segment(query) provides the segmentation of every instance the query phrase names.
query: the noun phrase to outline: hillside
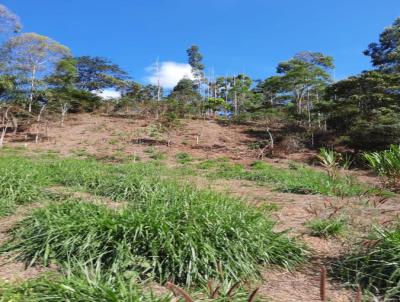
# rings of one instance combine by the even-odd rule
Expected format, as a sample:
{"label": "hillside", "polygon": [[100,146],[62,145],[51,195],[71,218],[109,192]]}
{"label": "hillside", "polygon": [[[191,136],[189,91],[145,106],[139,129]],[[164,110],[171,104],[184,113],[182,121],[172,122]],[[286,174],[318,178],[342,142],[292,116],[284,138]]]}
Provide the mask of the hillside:
{"label": "hillside", "polygon": [[[232,124],[228,125],[221,121],[208,119],[181,120],[178,126],[168,130],[163,130],[158,125],[156,120],[127,118],[85,114],[70,115],[63,127],[57,122],[49,123],[47,133],[37,144],[29,139],[29,131],[13,136],[7,137],[7,148],[0,152],[6,157],[13,153],[22,156],[29,155],[33,158],[47,154],[63,158],[94,159],[101,162],[115,164],[157,162],[174,172],[168,172],[169,176],[183,183],[189,183],[199,188],[206,188],[236,197],[251,206],[270,209],[272,218],[277,221],[275,230],[288,230],[290,236],[304,242],[310,250],[310,259],[307,264],[290,271],[276,267],[262,269],[263,281],[257,285],[260,286],[259,296],[274,301],[319,301],[320,289],[319,265],[327,265],[347,251],[352,243],[348,236],[363,236],[372,222],[379,223],[386,223],[396,217],[396,212],[400,210],[400,201],[397,196],[393,196],[381,203],[382,197],[362,194],[366,187],[356,194],[358,188],[342,183],[347,193],[325,192],[316,179],[301,179],[314,173],[325,173],[321,167],[310,167],[305,163],[315,156],[315,152],[304,150],[291,154],[280,153],[280,157],[265,158],[264,162],[269,164],[272,170],[260,170],[250,178],[251,164],[260,159],[258,150],[253,147],[263,133],[263,126],[259,124]],[[310,234],[307,223],[317,218],[331,217],[332,215],[346,218],[346,235],[337,237],[317,237]],[[26,271],[22,263],[13,261],[7,263],[0,267],[0,278],[13,280],[31,278],[39,275],[48,270],[38,265]],[[1,230],[0,239],[4,242],[8,237],[7,233],[9,229],[40,204],[18,207],[16,213],[0,219]],[[333,301],[351,301],[355,294],[345,289],[337,281],[329,280],[329,295]],[[82,192],[72,193],[71,188],[63,193],[80,199],[102,203],[103,198]],[[352,171],[353,177],[358,177],[361,187],[364,180],[376,184],[377,180],[366,172]],[[288,170],[287,179],[272,181],[263,178],[269,173],[280,173]],[[291,170],[293,165],[307,165],[310,172],[298,170]],[[300,187],[309,188],[309,193],[296,194]],[[60,192],[60,187],[54,187],[55,192]],[[281,190],[283,182],[286,189]],[[108,204],[112,201],[104,200]]]}

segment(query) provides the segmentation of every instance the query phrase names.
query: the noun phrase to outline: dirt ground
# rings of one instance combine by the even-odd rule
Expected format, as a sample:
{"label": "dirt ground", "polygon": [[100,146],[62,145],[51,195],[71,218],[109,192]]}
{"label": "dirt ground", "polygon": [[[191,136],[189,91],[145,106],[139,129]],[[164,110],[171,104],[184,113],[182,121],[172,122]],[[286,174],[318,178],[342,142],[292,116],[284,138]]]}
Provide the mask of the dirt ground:
{"label": "dirt ground", "polygon": [[[211,120],[186,120],[176,129],[166,132],[159,131],[152,121],[84,114],[68,116],[64,128],[56,122],[48,124],[47,135],[36,144],[26,133],[20,134],[17,140],[7,137],[6,145],[14,147],[24,147],[30,150],[52,151],[64,155],[73,154],[83,156],[91,156],[101,159],[116,161],[128,158],[138,157],[142,160],[149,159],[157,153],[163,153],[166,163],[175,164],[175,154],[186,152],[194,157],[204,159],[226,157],[244,164],[249,164],[258,158],[259,151],[251,147],[260,138],[253,134],[264,131],[260,125],[227,125]],[[327,217],[336,211],[348,218],[352,234],[362,237],[366,234],[373,223],[382,224],[390,224],[400,213],[400,200],[396,197],[385,199],[374,197],[340,198],[317,195],[302,195],[277,192],[266,186],[262,186],[250,181],[228,180],[211,181],[200,177],[194,177],[191,181],[201,187],[207,187],[236,196],[253,205],[275,204],[278,209],[271,214],[277,221],[276,230],[287,230],[291,236],[298,237],[306,243],[310,249],[310,264],[293,272],[274,268],[264,269],[264,281],[260,288],[260,295],[269,301],[282,302],[301,302],[320,301],[320,266],[325,264],[328,260],[340,255],[349,248],[343,239],[323,239],[310,236],[304,224],[315,217]],[[13,263],[0,266],[0,279],[16,279],[33,277],[43,272],[43,268],[31,268],[26,271],[21,263]],[[336,302],[353,301],[355,294],[331,280],[329,280],[329,298]],[[316,155],[312,152],[307,151],[265,160],[277,166],[283,166],[293,160],[306,162]],[[4,242],[7,229],[29,212],[30,208],[22,208],[14,215],[0,220],[0,242]],[[372,185],[378,184],[377,178],[362,171],[354,173],[360,181]],[[80,195],[82,199],[88,196]]]}

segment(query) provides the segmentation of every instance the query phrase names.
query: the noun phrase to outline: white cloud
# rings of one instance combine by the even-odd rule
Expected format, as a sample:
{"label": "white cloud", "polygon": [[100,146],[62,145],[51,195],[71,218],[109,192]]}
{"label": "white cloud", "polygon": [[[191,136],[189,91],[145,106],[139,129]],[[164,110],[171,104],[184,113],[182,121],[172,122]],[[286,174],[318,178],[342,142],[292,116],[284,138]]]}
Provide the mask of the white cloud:
{"label": "white cloud", "polygon": [[182,78],[187,77],[193,80],[193,76],[191,70],[191,66],[188,64],[169,61],[159,63],[159,68],[158,72],[155,65],[146,68],[147,72],[152,73],[145,79],[152,84],[157,85],[158,81],[159,80],[162,87],[166,89],[170,89],[174,87]]}
{"label": "white cloud", "polygon": [[110,99],[115,99],[121,97],[121,93],[113,89],[106,89],[103,91],[99,91],[95,92],[96,94],[105,100]]}

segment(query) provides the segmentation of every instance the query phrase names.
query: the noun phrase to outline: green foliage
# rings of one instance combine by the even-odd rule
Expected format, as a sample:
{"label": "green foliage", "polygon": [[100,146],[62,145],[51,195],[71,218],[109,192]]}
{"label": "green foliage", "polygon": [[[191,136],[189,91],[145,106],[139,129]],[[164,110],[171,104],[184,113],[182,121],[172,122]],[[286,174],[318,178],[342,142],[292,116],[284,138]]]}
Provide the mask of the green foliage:
{"label": "green foliage", "polygon": [[389,150],[379,152],[365,153],[363,155],[365,159],[368,163],[371,169],[373,169],[381,178],[384,185],[395,189],[399,189],[400,181],[400,146],[395,145],[391,145]]}
{"label": "green foliage", "polygon": [[205,105],[205,109],[211,110],[214,113],[218,111],[226,110],[229,108],[229,104],[222,98],[208,98]]}
{"label": "green foliage", "polygon": [[399,265],[400,261],[400,229],[398,226],[392,230],[385,230],[379,229],[375,230],[371,236],[371,240],[366,243],[360,244],[360,246],[350,254],[346,256],[339,262],[334,264],[333,269],[335,276],[339,277],[350,285],[358,285],[375,295],[384,297],[386,301],[398,301],[400,298],[400,269]]}
{"label": "green foliage", "polygon": [[398,72],[400,69],[400,52],[399,48],[400,42],[400,18],[397,18],[391,26],[385,28],[385,29],[380,35],[379,43],[371,43],[368,47],[368,49],[364,51],[364,54],[370,56],[372,61],[373,65],[383,70],[391,72]]}
{"label": "green foliage", "polygon": [[116,88],[121,87],[124,83],[124,81],[128,78],[128,74],[117,65],[112,63],[107,58],[97,57],[83,56],[76,58],[76,66],[78,73],[77,87],[80,89],[91,92],[93,91],[106,89],[107,88]]}
{"label": "green foliage", "polygon": [[311,229],[310,230],[310,234],[313,236],[326,238],[331,237],[337,237],[343,234],[346,228],[345,220],[341,218],[332,218],[328,219],[316,219],[312,220],[306,224],[307,228]]}
{"label": "green foliage", "polygon": [[337,82],[328,88],[326,96],[329,101],[319,104],[316,110],[323,113],[329,117],[327,121],[329,127],[335,131],[336,135],[343,135],[349,137],[348,146],[363,150],[376,150],[388,148],[390,144],[395,144],[400,143],[400,128],[399,117],[400,119],[399,95],[396,91],[400,90],[400,75],[377,71],[367,71],[358,76],[354,76],[344,80]]}

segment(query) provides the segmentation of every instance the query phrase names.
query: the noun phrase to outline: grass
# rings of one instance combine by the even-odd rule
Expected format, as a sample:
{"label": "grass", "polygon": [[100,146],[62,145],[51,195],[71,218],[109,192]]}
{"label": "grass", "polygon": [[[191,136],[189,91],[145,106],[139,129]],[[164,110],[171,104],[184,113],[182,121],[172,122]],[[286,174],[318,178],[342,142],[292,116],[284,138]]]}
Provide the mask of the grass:
{"label": "grass", "polygon": [[234,280],[258,276],[261,265],[274,264],[286,267],[291,267],[302,261],[306,255],[304,249],[284,234],[273,231],[274,223],[262,211],[248,206],[239,200],[209,191],[196,189],[172,180],[165,180],[163,173],[166,168],[155,163],[119,164],[109,164],[88,160],[66,159],[52,159],[52,160],[32,161],[32,170],[46,171],[47,185],[62,185],[118,200],[126,201],[129,205],[118,211],[103,206],[72,200],[39,209],[16,226],[13,230],[10,242],[2,248],[2,252],[16,252],[18,256],[29,264],[41,263],[47,265],[54,262],[64,267],[72,261],[89,264],[100,263],[102,268],[117,275],[136,270],[143,279],[150,277],[160,282],[171,280],[178,284],[189,286],[199,286],[211,278]]}
{"label": "grass", "polygon": [[13,213],[18,206],[38,201],[45,198],[42,188],[48,183],[48,177],[46,169],[43,167],[38,167],[34,162],[17,157],[0,157],[0,217],[2,217]]}
{"label": "grass", "polygon": [[310,231],[310,235],[317,237],[329,238],[330,237],[337,237],[342,236],[346,229],[346,223],[344,219],[340,218],[332,218],[330,219],[316,219],[312,220],[306,224],[306,226]]}
{"label": "grass", "polygon": [[272,184],[277,191],[298,194],[319,194],[331,196],[357,196],[369,192],[367,188],[360,184],[350,177],[338,177],[334,179],[327,174],[316,170],[298,165],[290,165],[290,168],[278,168],[264,162],[260,161],[255,162],[250,169],[246,169],[243,165],[226,162],[217,163],[211,160],[206,160],[197,167],[205,169],[214,170],[209,174],[213,177],[220,177],[230,179],[241,179],[259,182],[262,184]]}
{"label": "grass", "polygon": [[94,301],[121,302],[119,301],[134,302],[142,301],[157,302],[167,302],[172,299],[166,295],[157,297],[150,292],[150,290],[145,291],[142,287],[133,282],[128,282],[122,278],[108,278],[98,272],[88,270],[77,274],[71,274],[64,276],[53,274],[40,277],[36,279],[26,281],[20,284],[12,284],[6,283],[0,285],[0,302],[28,302],[26,301],[34,302],[45,301],[52,302],[67,301],[71,302]]}
{"label": "grass", "polygon": [[363,243],[355,250],[350,254],[346,256],[338,263],[334,266],[333,270],[335,275],[340,277],[344,281],[351,285],[359,285],[367,291],[375,295],[384,297],[386,301],[398,301],[400,297],[400,225],[395,228],[390,230],[376,229],[371,236],[370,240],[367,244]]}

